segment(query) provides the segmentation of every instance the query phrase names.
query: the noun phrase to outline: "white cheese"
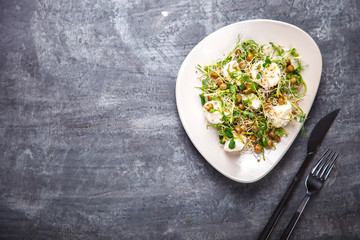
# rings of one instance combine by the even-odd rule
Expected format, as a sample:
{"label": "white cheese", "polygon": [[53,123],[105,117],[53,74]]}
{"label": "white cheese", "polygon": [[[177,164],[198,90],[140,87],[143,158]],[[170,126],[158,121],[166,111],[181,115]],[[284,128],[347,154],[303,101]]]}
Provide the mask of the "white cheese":
{"label": "white cheese", "polygon": [[[262,64],[265,63],[261,61],[257,64],[256,64],[252,67],[251,74],[254,82],[258,83],[262,87],[267,90],[271,88],[272,87],[277,85],[281,78],[281,74],[280,69],[276,63],[271,63],[268,68],[263,68]],[[257,75],[259,71],[262,71],[262,76],[258,79],[257,80]]]}
{"label": "white cheese", "polygon": [[224,145],[224,150],[228,152],[232,152],[241,151],[244,147],[246,142],[244,141],[247,140],[243,137],[242,137],[238,139],[234,139],[235,145],[236,146],[232,149],[229,148],[229,146],[230,140],[226,141]]}
{"label": "white cheese", "polygon": [[[205,117],[208,122],[212,124],[216,124],[224,122],[220,119],[222,119],[222,115],[220,111],[221,109],[221,105],[219,101],[211,101],[209,102],[208,102],[204,105],[203,110]],[[219,111],[213,111],[215,112],[211,113],[205,109],[205,106],[209,105],[210,103],[212,104],[214,109]]]}
{"label": "white cheese", "polygon": [[250,101],[250,107],[254,109],[254,110],[258,110],[261,106],[261,102],[259,98],[253,93],[250,94],[246,95],[243,95],[242,93],[242,97],[243,101],[249,99]]}
{"label": "white cheese", "polygon": [[288,102],[286,102],[286,104],[275,106],[273,108],[270,115],[272,116],[271,119],[272,124],[277,128],[285,126],[289,121],[290,119],[292,108],[291,104]]}
{"label": "white cheese", "polygon": [[235,72],[239,70],[235,69],[238,68],[238,64],[237,61],[231,61],[227,63],[224,67],[222,73],[223,71],[223,75],[226,79],[230,80],[230,75]]}

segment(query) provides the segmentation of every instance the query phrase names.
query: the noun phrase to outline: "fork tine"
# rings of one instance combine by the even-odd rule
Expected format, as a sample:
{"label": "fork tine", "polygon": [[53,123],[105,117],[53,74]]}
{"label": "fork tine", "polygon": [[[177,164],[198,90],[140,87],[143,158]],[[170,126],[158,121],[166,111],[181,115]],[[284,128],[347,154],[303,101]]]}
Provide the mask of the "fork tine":
{"label": "fork tine", "polygon": [[326,154],[327,156],[330,150],[328,148],[325,152],[320,158],[318,162],[314,168],[312,169],[311,173],[317,175],[317,174],[314,173],[317,172],[323,167],[321,166],[325,157]]}
{"label": "fork tine", "polygon": [[321,170],[318,175],[320,179],[321,178],[322,178],[327,171],[327,170],[331,164],[333,160],[335,155],[336,155],[336,152],[332,152],[328,157],[326,160],[325,164]]}
{"label": "fork tine", "polygon": [[327,171],[326,175],[325,175],[324,179],[325,181],[328,177],[333,168],[336,161],[339,155],[340,154],[336,154],[335,158],[334,158],[330,164],[330,166]]}
{"label": "fork tine", "polygon": [[329,159],[333,153],[333,152],[334,151],[330,150],[327,155],[325,155],[318,169],[315,174],[315,175],[319,177],[321,173],[326,165]]}

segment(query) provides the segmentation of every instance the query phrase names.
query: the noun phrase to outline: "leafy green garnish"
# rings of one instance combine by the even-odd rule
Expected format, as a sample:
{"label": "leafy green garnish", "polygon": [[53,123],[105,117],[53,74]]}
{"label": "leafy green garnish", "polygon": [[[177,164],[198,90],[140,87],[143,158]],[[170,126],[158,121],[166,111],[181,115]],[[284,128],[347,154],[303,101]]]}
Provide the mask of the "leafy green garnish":
{"label": "leafy green garnish", "polygon": [[238,74],[234,73],[233,72],[230,76],[230,78],[237,78],[238,76]]}
{"label": "leafy green garnish", "polygon": [[282,128],[277,128],[276,130],[276,134],[280,136],[283,136],[289,134]]}
{"label": "leafy green garnish", "polygon": [[299,55],[295,48],[291,48],[289,53],[295,57],[298,57]]}
{"label": "leafy green garnish", "polygon": [[243,82],[241,82],[240,87],[240,88],[242,92],[245,88],[245,86]]}
{"label": "leafy green garnish", "polygon": [[259,122],[258,125],[259,129],[263,131],[266,131],[267,129],[267,123],[265,122]]}
{"label": "leafy green garnish", "polygon": [[236,93],[236,87],[233,85],[232,84],[229,88],[229,91],[232,93]]}
{"label": "leafy green garnish", "polygon": [[258,84],[253,82],[252,84],[251,82],[250,88],[255,91],[257,90]]}
{"label": "leafy green garnish", "polygon": [[243,80],[247,82],[251,82],[251,78],[248,76],[244,75],[240,78]]}
{"label": "leafy green garnish", "polygon": [[255,114],[246,110],[245,109],[242,113],[247,116],[251,118],[254,118],[255,116]]}
{"label": "leafy green garnish", "polygon": [[279,56],[283,56],[281,55],[285,52],[284,51],[281,47],[276,46],[274,43],[270,42],[269,42],[272,47],[276,50]]}
{"label": "leafy green garnish", "polygon": [[262,72],[258,72],[256,76],[257,79],[260,79],[262,74],[260,73]]}
{"label": "leafy green garnish", "polygon": [[253,40],[249,40],[244,42],[246,44],[252,45],[256,45],[257,47],[257,43]]}
{"label": "leafy green garnish", "polygon": [[228,146],[230,150],[231,149],[234,149],[235,147],[235,143],[234,138],[231,138],[231,139]]}
{"label": "leafy green garnish", "polygon": [[261,141],[261,145],[265,147],[268,147],[269,145],[266,139],[264,138],[262,138]]}
{"label": "leafy green garnish", "polygon": [[230,129],[225,129],[224,131],[225,135],[229,138],[233,138],[233,134]]}
{"label": "leafy green garnish", "polygon": [[252,101],[249,99],[247,99],[243,101],[243,104],[247,105]]}
{"label": "leafy green garnish", "polygon": [[201,99],[201,104],[204,105],[206,101],[206,100],[203,94],[199,94],[199,95]]}
{"label": "leafy green garnish", "polygon": [[266,68],[270,66],[271,62],[270,58],[271,57],[267,56],[264,63],[261,65],[265,68]]}

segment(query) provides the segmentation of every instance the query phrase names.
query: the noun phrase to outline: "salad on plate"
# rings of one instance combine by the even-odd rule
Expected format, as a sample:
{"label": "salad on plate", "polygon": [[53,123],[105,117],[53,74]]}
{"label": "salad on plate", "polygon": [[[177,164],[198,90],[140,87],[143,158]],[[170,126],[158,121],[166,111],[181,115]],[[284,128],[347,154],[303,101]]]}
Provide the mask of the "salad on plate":
{"label": "salad on plate", "polygon": [[275,149],[282,136],[288,133],[283,129],[290,121],[304,122],[306,115],[299,106],[299,102],[306,95],[306,84],[300,73],[304,66],[300,62],[301,58],[295,48],[286,48],[275,43],[260,44],[252,40],[241,41],[241,36],[239,36],[232,51],[218,61],[206,66],[197,66],[202,73],[200,79],[202,84],[200,96],[204,114],[209,126],[217,129],[220,144],[224,145],[224,150],[230,152],[250,151],[257,154],[262,153],[264,158],[264,149]]}

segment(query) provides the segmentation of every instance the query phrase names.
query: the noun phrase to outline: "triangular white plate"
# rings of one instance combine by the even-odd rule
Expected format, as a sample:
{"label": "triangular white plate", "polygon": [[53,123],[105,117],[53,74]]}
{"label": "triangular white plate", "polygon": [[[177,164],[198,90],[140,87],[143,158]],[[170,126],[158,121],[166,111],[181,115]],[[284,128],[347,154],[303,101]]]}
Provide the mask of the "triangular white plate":
{"label": "triangular white plate", "polygon": [[250,20],[232,24],[222,28],[213,33],[208,36],[195,46],[185,59],[179,71],[176,84],[176,98],[179,115],[186,132],[194,145],[206,160],[217,170],[229,178],[239,182],[249,183],[257,181],[269,173],[280,160],[289,148],[299,132],[301,128],[301,124],[297,123],[288,124],[284,129],[290,134],[286,137],[283,137],[279,144],[276,145],[276,150],[265,150],[265,161],[260,157],[249,154],[229,153],[225,152],[219,142],[216,129],[206,128],[207,123],[204,117],[199,95],[200,90],[195,87],[200,86],[199,74],[195,72],[197,64],[203,65],[207,65],[219,59],[232,50],[235,44],[238,35],[242,33],[242,40],[247,40],[251,39],[261,44],[272,42],[288,47],[295,47],[302,58],[302,64],[309,66],[301,71],[308,88],[307,93],[300,105],[306,114],[309,112],[316,95],[321,77],[322,67],[322,59],[320,51],[317,45],[309,35],[298,27],[283,22],[271,20]]}

